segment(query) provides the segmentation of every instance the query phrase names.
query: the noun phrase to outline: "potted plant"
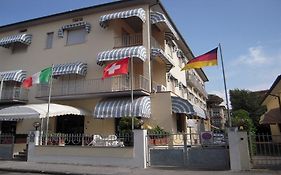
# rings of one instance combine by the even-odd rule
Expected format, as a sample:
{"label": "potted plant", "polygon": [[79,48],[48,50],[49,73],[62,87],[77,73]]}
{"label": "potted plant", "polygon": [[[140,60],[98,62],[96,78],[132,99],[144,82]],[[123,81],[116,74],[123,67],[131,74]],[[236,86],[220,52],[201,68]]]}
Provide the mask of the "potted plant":
{"label": "potted plant", "polygon": [[170,133],[157,125],[157,126],[153,128],[148,130],[149,138],[150,138],[149,141],[150,144],[159,145],[167,145],[168,143],[168,139],[170,135]]}

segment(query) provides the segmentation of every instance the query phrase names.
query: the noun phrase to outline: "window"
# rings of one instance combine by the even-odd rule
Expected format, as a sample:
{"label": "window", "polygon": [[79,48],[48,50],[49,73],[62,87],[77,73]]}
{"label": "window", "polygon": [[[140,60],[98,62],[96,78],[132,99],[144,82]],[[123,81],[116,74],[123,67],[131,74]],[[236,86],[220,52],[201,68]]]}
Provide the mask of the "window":
{"label": "window", "polygon": [[48,49],[52,48],[53,40],[54,32],[49,32],[51,33],[47,33],[46,45],[46,49]]}
{"label": "window", "polygon": [[71,45],[76,44],[84,43],[86,38],[86,30],[83,28],[78,28],[80,29],[70,30],[68,32],[67,41],[67,45]]}

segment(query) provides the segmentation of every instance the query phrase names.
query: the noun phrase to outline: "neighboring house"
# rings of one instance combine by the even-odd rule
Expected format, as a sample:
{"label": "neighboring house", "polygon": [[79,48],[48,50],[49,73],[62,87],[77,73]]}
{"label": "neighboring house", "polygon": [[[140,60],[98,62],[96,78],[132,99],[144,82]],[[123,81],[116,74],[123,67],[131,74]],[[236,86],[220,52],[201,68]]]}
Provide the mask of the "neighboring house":
{"label": "neighboring house", "polygon": [[[7,25],[0,27],[0,73],[3,83],[0,105],[1,133],[28,134],[30,130],[34,130],[33,124],[37,122],[41,123],[42,131],[46,130],[46,115],[49,91],[49,85],[41,85],[33,86],[28,90],[22,88],[21,84],[25,78],[53,65],[53,77],[48,129],[50,133],[74,133],[110,135],[118,132],[120,118],[131,115],[130,111],[131,87],[133,88],[134,105],[133,117],[142,118],[145,124],[154,127],[158,125],[170,133],[188,132],[187,119],[202,120],[198,124],[201,131],[206,129],[206,103],[207,95],[204,84],[208,80],[204,72],[200,69],[185,71],[179,71],[194,56],[189,47],[184,40],[160,2],[156,1],[136,0],[132,1],[121,1],[79,9]],[[102,80],[104,65],[125,57],[133,58],[133,65],[130,65],[129,75],[118,76]],[[133,75],[133,85],[131,86],[131,75]]]}
{"label": "neighboring house", "polygon": [[215,130],[217,129],[221,129],[221,130],[225,129],[226,125],[227,114],[227,110],[226,110],[225,106],[219,105],[221,106],[213,106],[209,108],[208,107],[208,112],[210,120],[212,125]]}
{"label": "neighboring house", "polygon": [[[267,108],[267,112],[261,116],[260,120],[260,124],[265,124],[270,125],[271,134],[274,135],[281,135],[281,104],[280,100],[281,90],[281,75],[279,75],[274,82],[266,94],[263,100],[262,101],[262,105],[265,105]],[[275,137],[272,137],[273,141]]]}

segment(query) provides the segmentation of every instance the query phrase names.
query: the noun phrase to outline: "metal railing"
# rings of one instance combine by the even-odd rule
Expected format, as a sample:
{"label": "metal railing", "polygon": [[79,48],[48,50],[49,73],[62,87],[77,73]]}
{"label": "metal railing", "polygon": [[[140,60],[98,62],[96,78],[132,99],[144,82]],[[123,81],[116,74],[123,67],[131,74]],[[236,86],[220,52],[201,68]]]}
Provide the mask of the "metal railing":
{"label": "metal railing", "polygon": [[192,85],[200,91],[204,96],[205,97],[209,96],[208,95],[206,91],[202,85],[196,80],[195,76],[190,74],[186,74],[187,83],[191,84]]}
{"label": "metal railing", "polygon": [[269,167],[281,167],[281,135],[280,135],[279,135],[257,134],[259,135],[249,135],[249,139],[250,147],[249,145],[250,151],[251,159],[253,166],[254,167],[258,168]]}
{"label": "metal railing", "polygon": [[217,135],[213,135],[213,137],[207,142],[201,139],[200,134],[196,133],[181,133],[171,134],[167,133],[165,134],[161,133],[157,134],[153,133],[148,133],[148,145],[151,146],[157,146],[182,147],[187,146],[191,147],[196,146],[212,146],[227,147],[228,145],[227,139],[226,137],[220,138],[217,137]]}
{"label": "metal railing", "polygon": [[115,37],[115,38],[114,42],[115,40],[114,46],[115,48],[124,47],[128,47],[133,46],[142,45],[143,43],[142,33],[139,33],[137,34],[124,35]]}
{"label": "metal railing", "polygon": [[1,97],[0,102],[15,101],[27,101],[28,99],[28,90],[21,87],[11,87],[7,86],[9,87],[3,87]]}
{"label": "metal railing", "polygon": [[[111,92],[124,91],[131,90],[131,84],[130,77],[126,75],[121,75],[123,76],[117,76],[109,78],[103,80],[100,78],[96,79],[92,79],[84,80],[86,79],[66,80],[57,80],[53,82],[52,91],[52,97],[59,96],[70,96],[75,95],[94,94],[98,93]],[[149,80],[141,75],[137,75],[135,76],[134,77],[134,90],[143,90],[149,92]],[[44,97],[48,96],[49,89],[49,85],[38,85],[37,88],[37,92],[36,96],[37,98]]]}
{"label": "metal railing", "polygon": [[133,146],[133,134],[132,132],[129,132],[125,133],[120,133],[106,136],[102,136],[98,134],[66,134],[58,133],[48,134],[47,138],[46,135],[42,135],[42,145],[45,145],[46,141],[46,137],[47,139],[47,145],[66,146],[81,146],[102,147],[122,147]]}

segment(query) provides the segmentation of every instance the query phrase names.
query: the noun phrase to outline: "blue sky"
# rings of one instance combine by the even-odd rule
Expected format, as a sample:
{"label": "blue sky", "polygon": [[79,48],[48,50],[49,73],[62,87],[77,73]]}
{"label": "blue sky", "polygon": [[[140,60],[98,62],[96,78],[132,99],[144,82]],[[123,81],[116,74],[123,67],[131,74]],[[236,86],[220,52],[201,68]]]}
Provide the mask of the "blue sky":
{"label": "blue sky", "polygon": [[[195,56],[202,54],[216,47],[221,42],[226,73],[227,87],[230,90],[235,88],[253,90],[263,90],[269,88],[280,73],[281,61],[281,0],[214,0],[210,1],[206,0],[162,0],[162,2],[176,26],[186,41],[189,45]],[[26,0],[24,1],[18,0],[1,1],[0,14],[0,26],[12,23],[66,11],[99,4],[112,1],[108,0]],[[215,93],[223,97],[223,83],[221,65],[219,60],[219,66],[209,67],[203,68],[209,79],[206,85],[207,93]]]}

